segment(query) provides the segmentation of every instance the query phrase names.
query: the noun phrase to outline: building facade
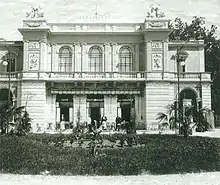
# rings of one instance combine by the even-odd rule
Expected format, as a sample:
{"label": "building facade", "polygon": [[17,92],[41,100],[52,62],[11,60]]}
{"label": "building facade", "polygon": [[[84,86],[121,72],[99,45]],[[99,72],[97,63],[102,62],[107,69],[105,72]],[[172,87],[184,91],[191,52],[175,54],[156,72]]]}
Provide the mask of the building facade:
{"label": "building facade", "polygon": [[[27,19],[23,21],[23,27],[18,30],[23,36],[23,41],[10,42],[6,41],[0,41],[0,57],[1,61],[0,68],[1,73],[0,82],[0,93],[9,87],[11,92],[12,100],[19,106],[25,105],[32,119],[33,133],[40,129],[46,131],[49,125],[54,130],[61,121],[68,123],[76,123],[79,118],[83,121],[87,121],[89,116],[93,119],[98,120],[105,114],[109,123],[114,123],[117,116],[128,122],[134,114],[137,122],[144,121],[149,128],[156,123],[157,112],[164,112],[168,104],[176,100],[179,94],[181,104],[187,102],[196,106],[211,107],[211,83],[210,74],[205,72],[204,59],[204,42],[200,40],[192,40],[188,42],[170,42],[168,38],[170,30],[168,26],[169,20],[160,13],[151,11],[142,23],[48,23],[41,12],[33,11],[28,14]],[[184,55],[185,65],[180,65],[177,58]],[[10,58],[10,67],[2,65],[5,58]],[[176,53],[181,50],[181,55]],[[1,102],[4,99],[2,94]]]}

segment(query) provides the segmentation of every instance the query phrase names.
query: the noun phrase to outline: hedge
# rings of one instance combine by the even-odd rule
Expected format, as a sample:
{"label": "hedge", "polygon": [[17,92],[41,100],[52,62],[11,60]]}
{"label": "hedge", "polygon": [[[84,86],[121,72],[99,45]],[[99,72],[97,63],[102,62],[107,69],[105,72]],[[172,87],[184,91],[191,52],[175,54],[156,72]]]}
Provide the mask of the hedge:
{"label": "hedge", "polygon": [[76,175],[135,175],[143,173],[162,174],[208,171],[215,171],[220,170],[220,139],[214,138],[194,137],[190,137],[186,140],[179,136],[171,135],[126,135],[118,134],[110,136],[109,135],[103,136],[106,139],[116,140],[128,137],[136,138],[136,140],[139,145],[131,147],[105,148],[98,148],[98,156],[91,156],[91,149],[89,148],[56,147],[49,144],[52,140],[66,139],[70,139],[74,137],[71,135],[49,135],[43,134],[41,135],[33,135],[21,137],[2,135],[0,137],[0,168],[3,173],[34,174],[39,174],[47,170],[50,174],[63,175],[67,174]]}

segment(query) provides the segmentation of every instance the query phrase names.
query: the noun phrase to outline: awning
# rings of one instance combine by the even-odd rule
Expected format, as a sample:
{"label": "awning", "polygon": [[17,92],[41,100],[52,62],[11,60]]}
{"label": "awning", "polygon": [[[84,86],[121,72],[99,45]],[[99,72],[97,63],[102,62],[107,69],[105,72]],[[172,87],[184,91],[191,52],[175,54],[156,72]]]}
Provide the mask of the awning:
{"label": "awning", "polygon": [[138,90],[67,90],[55,89],[51,89],[51,93],[54,94],[74,94],[79,95],[84,94],[82,95],[87,94],[97,94],[110,95],[127,94],[140,94],[140,90],[136,89]]}

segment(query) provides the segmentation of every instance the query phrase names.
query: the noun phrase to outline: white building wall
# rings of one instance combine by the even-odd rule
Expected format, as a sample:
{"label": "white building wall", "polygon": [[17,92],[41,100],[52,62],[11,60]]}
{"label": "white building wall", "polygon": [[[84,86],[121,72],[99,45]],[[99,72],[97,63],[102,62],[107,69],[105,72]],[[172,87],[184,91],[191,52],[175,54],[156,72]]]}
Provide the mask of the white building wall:
{"label": "white building wall", "polygon": [[210,84],[203,84],[202,87],[202,106],[205,107],[212,109],[211,108],[211,89]]}
{"label": "white building wall", "polygon": [[156,121],[157,115],[157,113],[162,112],[166,112],[166,106],[170,103],[172,103],[173,102],[169,100],[173,99],[170,97],[174,94],[171,91],[174,89],[170,88],[170,83],[167,83],[155,82],[153,83],[146,83],[145,95],[146,97],[146,117],[147,127],[152,127],[156,126],[158,121]]}
{"label": "white building wall", "polygon": [[115,121],[117,114],[117,96],[115,95],[110,95],[112,96],[106,95],[104,97],[104,113],[107,118],[107,122],[111,122],[109,123],[115,122]]}
{"label": "white building wall", "polygon": [[21,88],[22,95],[21,98],[21,105],[27,107],[27,110],[30,116],[33,120],[32,122],[32,126],[33,132],[36,132],[38,128],[37,129],[38,125],[41,129],[41,130],[45,130],[47,126],[46,123],[45,117],[45,113],[47,109],[45,108],[46,106],[46,91],[45,82],[38,81],[24,82],[23,80]]}

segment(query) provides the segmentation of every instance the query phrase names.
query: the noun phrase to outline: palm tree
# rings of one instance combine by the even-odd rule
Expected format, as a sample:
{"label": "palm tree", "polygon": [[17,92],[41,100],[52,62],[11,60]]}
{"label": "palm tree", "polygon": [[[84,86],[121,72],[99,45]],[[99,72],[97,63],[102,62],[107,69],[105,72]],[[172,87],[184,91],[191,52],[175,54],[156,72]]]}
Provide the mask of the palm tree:
{"label": "palm tree", "polygon": [[[166,110],[167,109],[166,113],[161,113],[163,112],[158,113],[156,118],[159,122],[162,128],[165,127],[169,126],[170,130],[175,130],[179,129],[179,134],[183,134],[185,139],[186,138],[192,133],[192,130],[195,126],[197,130],[203,131],[207,131],[209,124],[207,121],[206,114],[207,113],[211,111],[209,108],[205,107],[198,110],[193,106],[186,106],[182,109],[177,109],[174,102],[166,106]],[[177,110],[179,114],[179,124],[177,119],[176,118],[176,114]]]}

